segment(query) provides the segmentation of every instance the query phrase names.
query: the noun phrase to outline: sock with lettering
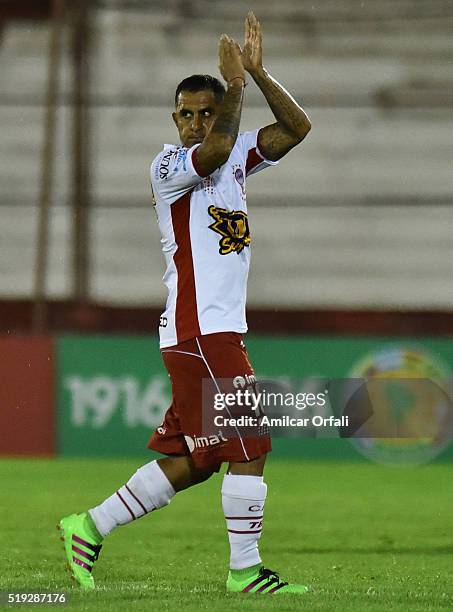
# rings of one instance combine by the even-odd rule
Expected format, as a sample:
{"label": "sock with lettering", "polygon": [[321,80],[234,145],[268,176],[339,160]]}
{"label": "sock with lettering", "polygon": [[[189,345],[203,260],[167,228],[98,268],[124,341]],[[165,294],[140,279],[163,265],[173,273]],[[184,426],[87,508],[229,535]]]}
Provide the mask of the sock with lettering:
{"label": "sock with lettering", "polygon": [[263,520],[263,513],[267,490],[267,486],[263,481],[263,477],[244,475],[226,474],[223,479],[222,490],[222,505],[227,525],[230,548],[230,570],[240,570],[254,566],[262,565],[258,547],[258,542],[261,535]]}

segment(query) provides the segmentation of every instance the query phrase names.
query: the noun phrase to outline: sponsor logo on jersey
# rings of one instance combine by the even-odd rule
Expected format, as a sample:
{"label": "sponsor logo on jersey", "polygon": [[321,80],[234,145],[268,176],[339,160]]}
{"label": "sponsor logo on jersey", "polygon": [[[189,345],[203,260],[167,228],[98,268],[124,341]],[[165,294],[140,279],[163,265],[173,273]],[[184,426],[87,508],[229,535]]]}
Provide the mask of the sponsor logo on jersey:
{"label": "sponsor logo on jersey", "polygon": [[247,386],[256,384],[256,376],[252,375],[245,374],[244,376],[236,376],[233,380],[233,384],[234,388],[238,389],[243,388],[247,385]]}
{"label": "sponsor logo on jersey", "polygon": [[176,150],[171,150],[166,153],[166,154],[162,156],[159,166],[159,177],[162,181],[163,180],[167,178],[169,172],[169,168],[172,157],[176,154]]}
{"label": "sponsor logo on jersey", "polygon": [[175,166],[173,170],[175,172],[179,170],[181,166],[182,165],[184,172],[187,172],[187,149],[183,148],[179,148],[177,151],[176,160]]}
{"label": "sponsor logo on jersey", "polygon": [[170,167],[172,158],[175,157],[175,163],[173,168],[173,172],[177,172],[182,168],[184,172],[187,172],[187,150],[181,147],[180,148],[171,150],[165,153],[162,157],[159,164],[158,170],[159,178],[163,180],[167,179],[170,171]]}
{"label": "sponsor logo on jersey", "polygon": [[219,244],[219,254],[226,255],[232,252],[241,253],[244,248],[249,246],[251,241],[247,214],[242,211],[231,211],[213,206],[210,206],[208,210],[209,213],[216,221],[208,227],[217,233],[221,236]]}
{"label": "sponsor logo on jersey", "polygon": [[201,448],[205,448],[211,446],[219,444],[222,442],[226,442],[227,440],[219,430],[218,435],[202,436],[196,437],[198,436],[192,437],[184,434],[184,437],[190,453],[193,453],[195,449]]}

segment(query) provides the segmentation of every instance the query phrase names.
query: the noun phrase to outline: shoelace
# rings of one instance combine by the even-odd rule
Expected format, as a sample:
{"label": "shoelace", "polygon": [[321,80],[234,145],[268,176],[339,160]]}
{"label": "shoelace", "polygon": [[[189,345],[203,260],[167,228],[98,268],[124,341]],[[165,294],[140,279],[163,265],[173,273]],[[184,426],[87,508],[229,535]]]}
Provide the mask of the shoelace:
{"label": "shoelace", "polygon": [[260,570],[260,576],[267,579],[275,579],[278,581],[278,585],[283,587],[284,586],[288,585],[288,582],[281,581],[279,575],[274,571],[273,570],[262,567]]}

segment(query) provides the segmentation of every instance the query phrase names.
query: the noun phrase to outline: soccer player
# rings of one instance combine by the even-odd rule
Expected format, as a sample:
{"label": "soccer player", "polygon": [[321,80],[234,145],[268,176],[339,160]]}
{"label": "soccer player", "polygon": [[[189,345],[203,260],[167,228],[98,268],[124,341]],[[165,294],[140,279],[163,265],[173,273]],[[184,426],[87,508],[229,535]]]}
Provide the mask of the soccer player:
{"label": "soccer player", "polygon": [[[127,483],[99,505],[84,513],[63,518],[59,524],[70,568],[75,579],[84,587],[94,588],[92,571],[104,538],[114,529],[167,505],[176,493],[209,478],[226,461],[229,465],[220,490],[230,546],[230,568],[226,585],[227,591],[250,593],[305,593],[306,586],[284,583],[276,573],[263,567],[258,548],[267,489],[262,477],[266,454],[272,449],[268,432],[258,430],[251,436],[226,436],[221,430],[215,435],[205,436],[202,427],[202,380],[228,379],[240,386],[254,381],[254,374],[241,335],[246,332],[245,303],[251,241],[246,204],[246,178],[274,164],[304,139],[311,127],[305,112],[280,84],[263,68],[261,27],[252,12],[246,18],[244,49],[228,36],[222,35],[219,45],[219,67],[227,89],[216,78],[206,75],[197,75],[184,79],[177,88],[173,116],[182,146],[167,145],[151,164],[151,181],[167,267],[164,278],[168,291],[166,309],[160,320],[160,345],[165,365],[171,379],[173,400],[162,424],[151,437],[149,447],[167,456],[140,467]],[[244,87],[246,70],[263,93],[277,122],[252,132],[239,133]]]}

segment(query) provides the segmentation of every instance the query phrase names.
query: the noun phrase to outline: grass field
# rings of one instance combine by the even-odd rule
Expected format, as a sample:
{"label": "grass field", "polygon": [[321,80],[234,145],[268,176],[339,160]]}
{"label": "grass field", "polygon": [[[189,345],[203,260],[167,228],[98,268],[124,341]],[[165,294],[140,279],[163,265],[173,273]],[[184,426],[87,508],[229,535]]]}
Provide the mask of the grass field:
{"label": "grass field", "polygon": [[68,591],[70,598],[69,609],[80,610],[273,610],[402,610],[437,610],[453,608],[453,467],[439,464],[412,469],[391,469],[363,463],[303,462],[269,461],[265,478],[269,486],[261,551],[266,564],[291,580],[299,580],[312,586],[312,592],[302,597],[226,595],[224,591],[228,548],[220,501],[220,475],[193,489],[179,494],[168,507],[113,533],[106,542],[95,572],[98,588],[93,592],[81,592],[68,580],[55,525],[60,516],[95,505],[126,480],[137,467],[137,462],[128,460],[1,460],[0,464],[1,496],[1,553],[0,590]]}

